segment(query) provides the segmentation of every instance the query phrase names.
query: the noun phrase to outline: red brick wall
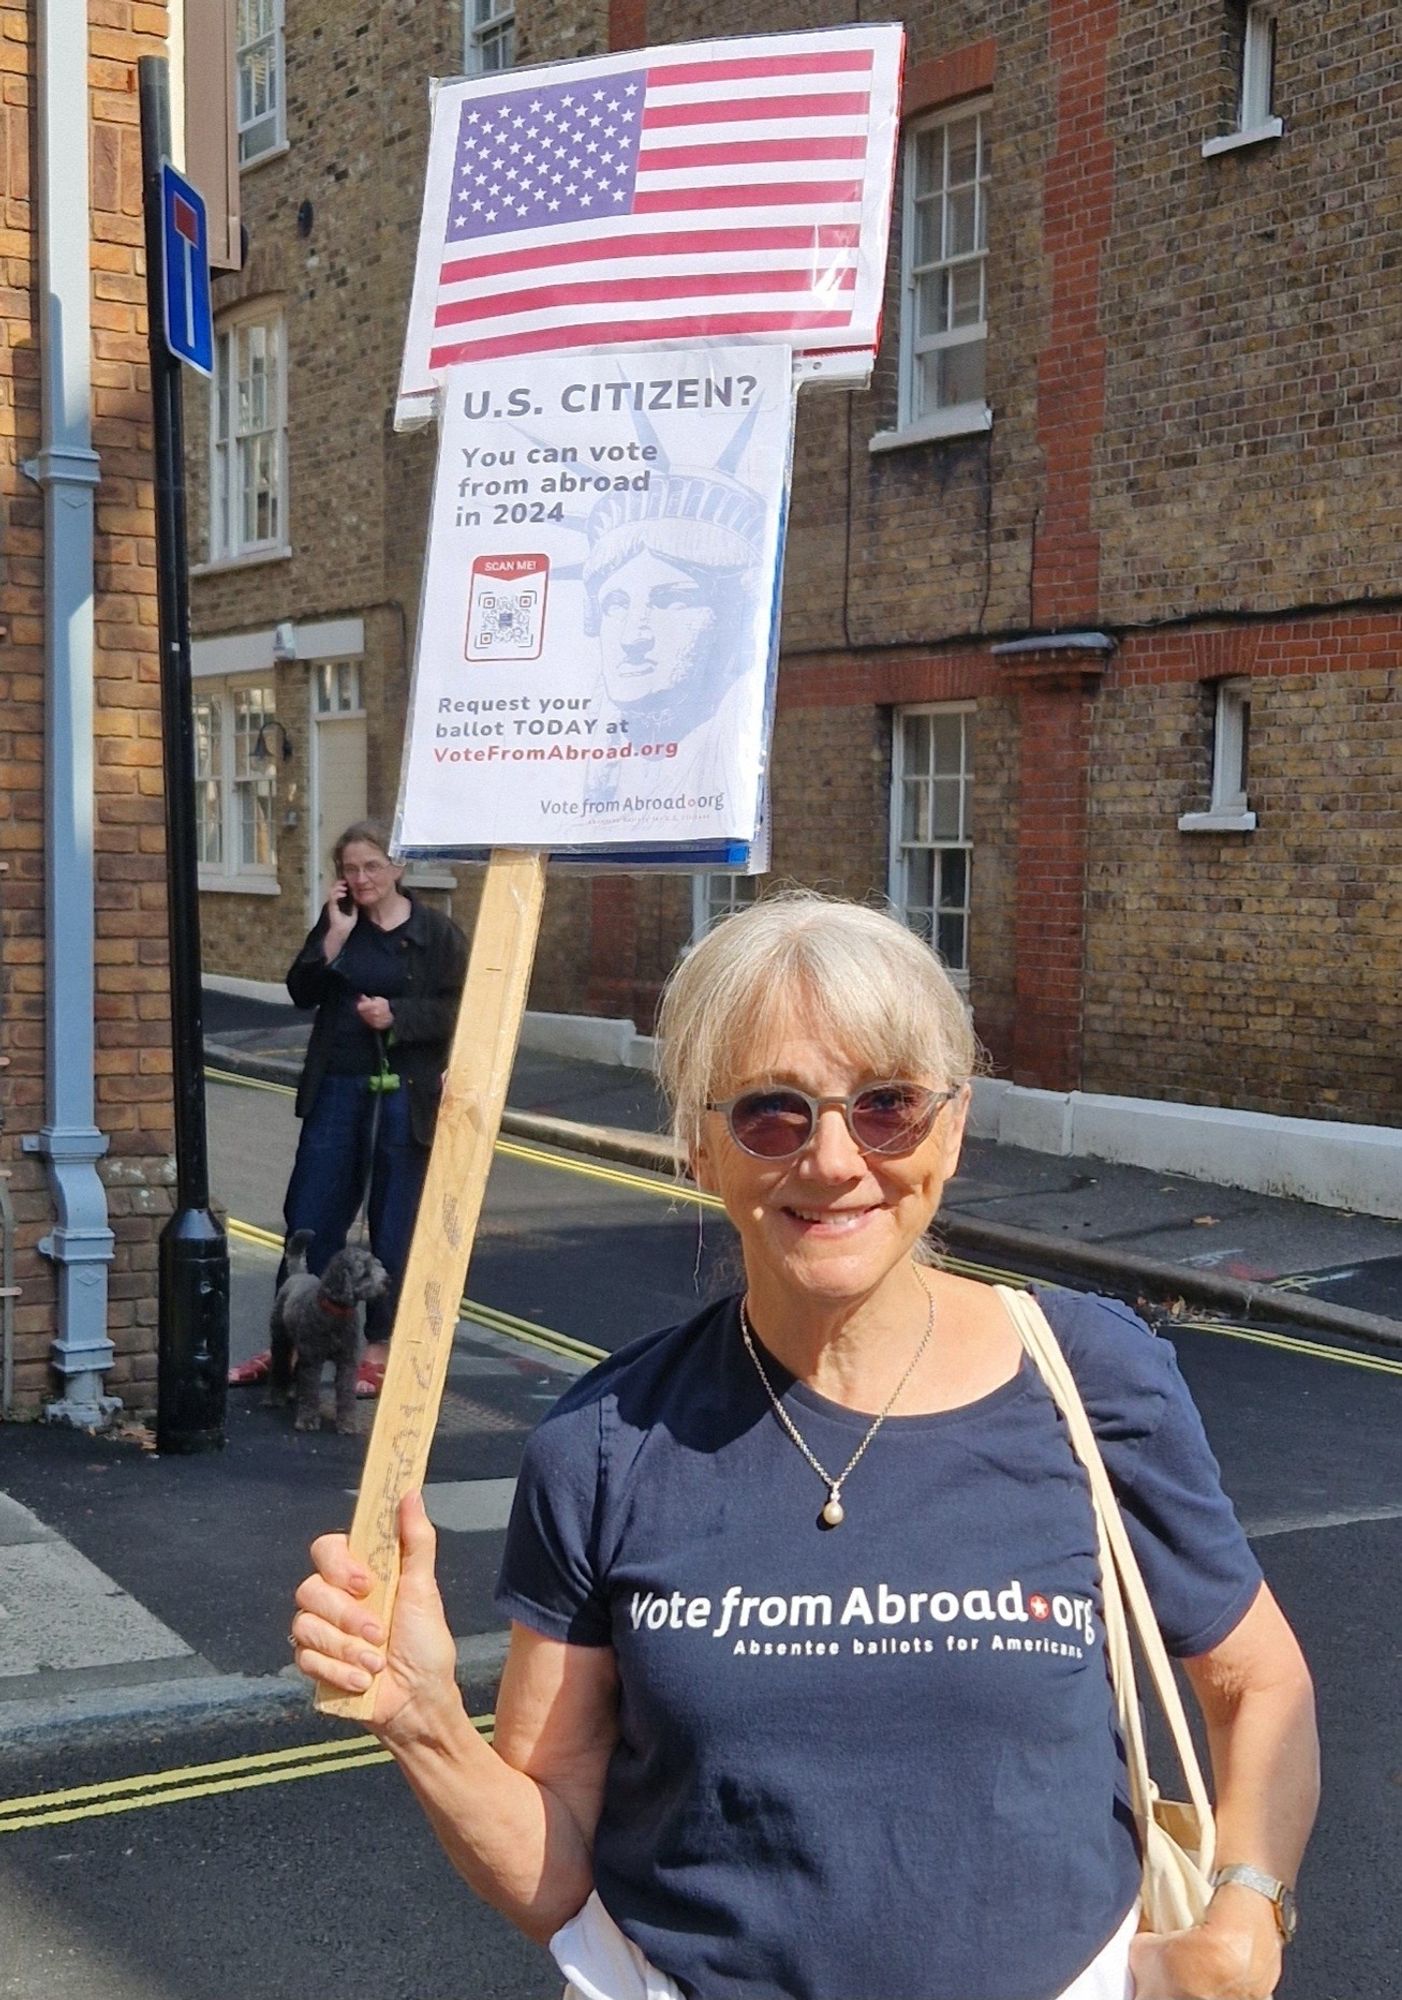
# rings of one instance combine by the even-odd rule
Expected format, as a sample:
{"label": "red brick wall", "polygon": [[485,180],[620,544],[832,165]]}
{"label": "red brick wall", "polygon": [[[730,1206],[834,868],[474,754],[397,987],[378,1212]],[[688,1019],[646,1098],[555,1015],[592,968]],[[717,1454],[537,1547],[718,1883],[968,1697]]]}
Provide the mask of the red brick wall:
{"label": "red brick wall", "polygon": [[[96,921],[96,1124],[112,1141],[102,1168],[117,1247],[110,1275],[108,1331],[117,1351],[108,1384],[132,1406],[151,1403],[154,1387],[156,1237],[170,1205],[172,1113],[151,448],[135,63],[141,53],[164,53],[165,9],[128,0],[95,0],[91,7],[93,442],[102,466],[96,501],[95,823]],[[0,4],[5,288],[0,295],[0,424],[8,446],[0,472],[6,511],[0,613],[9,635],[0,663],[0,851],[9,869],[0,881],[0,1044],[9,1065],[0,1075],[0,1166],[9,1172],[18,1222],[16,1388],[22,1410],[36,1411],[53,1391],[47,1356],[56,1329],[52,1269],[35,1244],[55,1221],[44,1168],[19,1145],[45,1118],[44,732],[43,503],[17,466],[39,446],[38,255],[28,173],[37,148],[33,108],[33,20],[27,6]]]}

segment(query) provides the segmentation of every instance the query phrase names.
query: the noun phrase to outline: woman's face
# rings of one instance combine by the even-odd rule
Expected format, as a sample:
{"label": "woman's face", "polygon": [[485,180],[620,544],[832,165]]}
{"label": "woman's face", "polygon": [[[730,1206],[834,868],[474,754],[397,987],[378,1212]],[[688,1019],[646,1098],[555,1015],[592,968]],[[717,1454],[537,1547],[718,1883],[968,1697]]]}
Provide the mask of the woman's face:
{"label": "woman's face", "polygon": [[718,614],[701,585],[685,571],[646,549],[631,557],[609,576],[599,594],[600,640],[604,684],[611,700],[623,707],[676,690],[704,665]]}
{"label": "woman's face", "polygon": [[[722,1114],[707,1112],[694,1167],[700,1185],[719,1194],[741,1239],[750,1286],[776,1285],[793,1299],[831,1306],[856,1302],[874,1293],[891,1273],[907,1261],[936,1212],[944,1186],[957,1165],[967,1107],[966,1093],[943,1106],[929,1135],[915,1151],[899,1159],[864,1153],[851,1137],[840,1109],[824,1109],[808,1146],[795,1159],[775,1161],[753,1158],[733,1143]],[[811,1038],[794,1022],[751,1057],[727,1098],[754,1084],[792,1083],[815,1097],[844,1096],[866,1083],[883,1079],[872,1067]],[[918,1078],[936,1088],[944,1087],[941,1078]]]}
{"label": "woman's face", "polygon": [[404,865],[392,861],[381,849],[369,842],[356,841],[348,844],[342,851],[340,873],[357,908],[370,911],[391,901],[397,892]]}

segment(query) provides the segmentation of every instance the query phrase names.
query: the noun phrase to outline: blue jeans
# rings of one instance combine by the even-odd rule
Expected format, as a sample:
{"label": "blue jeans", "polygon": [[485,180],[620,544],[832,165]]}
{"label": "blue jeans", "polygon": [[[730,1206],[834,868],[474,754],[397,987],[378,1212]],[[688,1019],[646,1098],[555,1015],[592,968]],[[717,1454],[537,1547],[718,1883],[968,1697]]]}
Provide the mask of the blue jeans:
{"label": "blue jeans", "polygon": [[[283,1207],[287,1233],[310,1228],[314,1238],[308,1250],[308,1269],[319,1275],[346,1239],[369,1183],[368,1216],[370,1245],[392,1280],[385,1296],[367,1305],[365,1335],[372,1342],[388,1340],[430,1152],[413,1139],[407,1089],[373,1094],[362,1077],[329,1075],[322,1079],[313,1105],[303,1124]],[[285,1262],[277,1274],[280,1285],[285,1274]]]}

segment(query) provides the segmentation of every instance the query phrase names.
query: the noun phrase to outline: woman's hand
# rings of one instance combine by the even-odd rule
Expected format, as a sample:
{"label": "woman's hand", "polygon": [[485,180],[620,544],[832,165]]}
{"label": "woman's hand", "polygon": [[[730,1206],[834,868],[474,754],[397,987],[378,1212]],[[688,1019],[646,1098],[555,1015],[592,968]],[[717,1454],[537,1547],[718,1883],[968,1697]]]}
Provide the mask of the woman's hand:
{"label": "woman's hand", "polygon": [[361,995],[356,1000],[356,1012],[364,1025],[377,1032],[386,1032],[393,1024],[393,1013],[389,1002],[384,997]]}
{"label": "woman's hand", "polygon": [[323,937],[323,950],[328,963],[334,961],[344,947],[357,922],[357,911],[345,879],[339,879],[333,883],[325,908],[327,927]]}
{"label": "woman's hand", "polygon": [[1191,1929],[1167,1934],[1140,1933],[1131,1943],[1130,1964],[1136,2000],[1270,2000],[1280,1976],[1281,1948],[1271,1908],[1259,1898],[1262,1914],[1221,1908],[1215,1900],[1203,1922]]}
{"label": "woman's hand", "polygon": [[371,1588],[370,1573],[350,1555],[345,1535],[321,1536],[310,1549],[316,1570],[296,1590],[299,1610],[292,1625],[296,1664],[307,1677],[343,1692],[362,1693],[377,1673],[374,1711],[366,1726],[386,1740],[412,1729],[445,1706],[462,1705],[456,1682],[456,1648],[443,1611],[434,1571],[436,1537],[419,1493],[404,1497],[399,1514],[402,1569],[388,1637],[363,1603]]}

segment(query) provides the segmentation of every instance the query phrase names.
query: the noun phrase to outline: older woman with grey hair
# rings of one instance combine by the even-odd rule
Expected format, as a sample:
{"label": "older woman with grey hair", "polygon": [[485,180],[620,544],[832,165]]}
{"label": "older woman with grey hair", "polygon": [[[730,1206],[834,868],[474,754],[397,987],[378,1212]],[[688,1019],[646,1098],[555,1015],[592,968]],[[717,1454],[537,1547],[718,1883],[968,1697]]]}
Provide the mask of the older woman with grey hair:
{"label": "older woman with grey hair", "polygon": [[745,1289],[611,1356],[570,1390],[528,1441],[498,1591],[513,1631],[490,1748],[466,1718],[433,1571],[433,1534],[417,1497],[402,1508],[403,1579],[390,1631],[374,1627],[362,1602],[370,1581],[338,1536],[318,1541],[293,1630],[303,1671],[348,1691],[379,1677],[372,1729],[398,1760],[451,1858],[474,1888],[553,1954],[585,2000],[1054,2000],[1270,1995],[1317,1788],[1308,1672],[1229,1507],[1170,1348],[1119,1304],[1061,1292],[1041,1299],[1092,1417],[1160,1624],[1205,1713],[1217,1787],[1218,1858],[1230,1871],[1198,1926],[1166,1936],[1136,1933],[1140,1867],[1104,1660],[1095,1533],[1086,1482],[1057,1411],[995,1291],[931,1263],[926,1236],[960,1152],[976,1048],[962,1001],[929,950],[888,916],[801,895],[762,902],[721,924],[679,966],[662,1008],[663,1075],[696,1180],[720,1196],[741,1242]]}

